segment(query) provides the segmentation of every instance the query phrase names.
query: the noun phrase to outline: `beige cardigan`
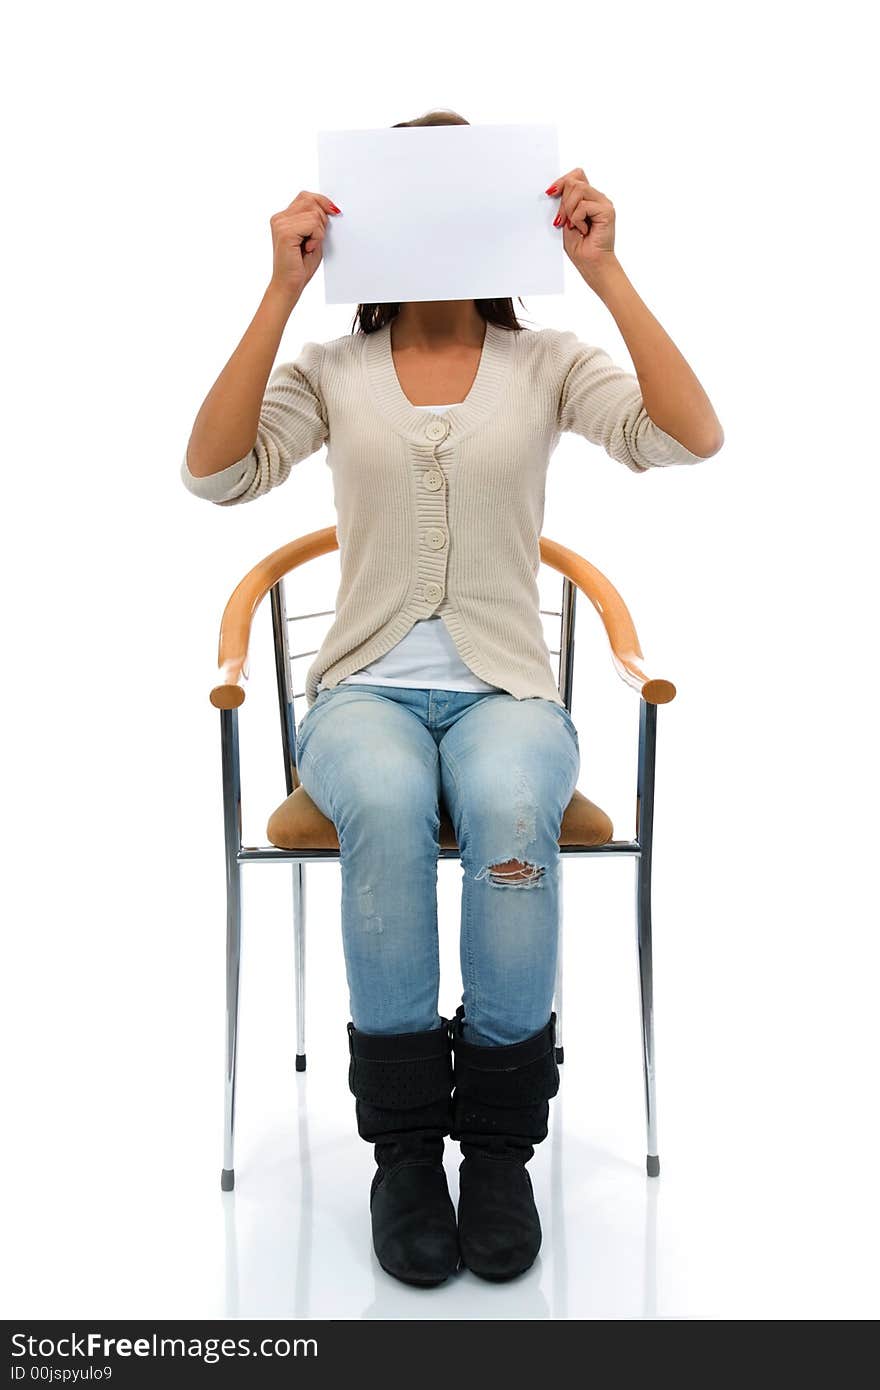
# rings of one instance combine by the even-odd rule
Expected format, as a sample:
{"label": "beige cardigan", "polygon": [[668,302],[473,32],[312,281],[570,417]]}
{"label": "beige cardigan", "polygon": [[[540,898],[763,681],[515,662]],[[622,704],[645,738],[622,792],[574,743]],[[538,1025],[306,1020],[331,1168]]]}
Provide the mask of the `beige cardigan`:
{"label": "beige cardigan", "polygon": [[348,334],[325,343],[306,342],[295,362],[278,364],[267,383],[255,446],[246,457],[209,477],[194,478],[183,458],[180,477],[190,492],[223,507],[250,502],[286,482],[293,466],[327,445],[326,463],[332,471],[341,571],[335,618],[306,675],[307,706],[316,702],[318,681],[329,687],[386,652],[420,619],[440,613],[465,663],[481,678],[520,699],[540,696],[562,705],[543,632],[537,584],[547,465],[563,431],[576,432],[634,471],[702,460],[650,420],[636,375],[617,367],[606,352],[556,328],[509,330],[488,322],[479,368],[467,398],[441,415],[416,409],[403,393],[390,352],[390,322],[377,332]]}

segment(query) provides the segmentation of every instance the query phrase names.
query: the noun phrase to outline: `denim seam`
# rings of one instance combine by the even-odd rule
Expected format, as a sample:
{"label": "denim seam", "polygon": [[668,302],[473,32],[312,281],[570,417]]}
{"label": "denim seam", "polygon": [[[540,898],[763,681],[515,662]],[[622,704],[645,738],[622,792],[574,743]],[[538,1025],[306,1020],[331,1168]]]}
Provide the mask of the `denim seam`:
{"label": "denim seam", "polygon": [[[476,975],[474,963],[471,914],[472,900],[472,892],[468,884],[468,876],[462,860],[464,875],[464,882],[462,888],[462,900],[464,908],[463,919],[470,988],[474,1015],[478,1012],[478,997]],[[449,769],[456,789],[461,819],[462,839],[466,841],[469,839],[465,800],[462,795],[461,788],[454,757],[447,751],[442,754]],[[459,841],[459,852],[463,847]]]}
{"label": "denim seam", "polygon": [[[310,769],[310,776],[313,782],[318,784],[319,794],[332,811],[332,804],[326,794],[326,781],[320,774],[320,765],[307,746],[302,752],[298,760],[297,766],[300,774],[300,785],[304,786],[302,771],[307,764]],[[328,818],[332,821],[337,832],[341,851],[341,832],[332,813]],[[310,798],[318,805],[314,797]],[[308,788],[304,788],[308,794]]]}
{"label": "denim seam", "polygon": [[561,719],[568,732],[577,751],[580,757],[580,748],[578,731],[571,716],[564,706],[559,706],[554,702],[548,701],[556,713],[557,717]]}

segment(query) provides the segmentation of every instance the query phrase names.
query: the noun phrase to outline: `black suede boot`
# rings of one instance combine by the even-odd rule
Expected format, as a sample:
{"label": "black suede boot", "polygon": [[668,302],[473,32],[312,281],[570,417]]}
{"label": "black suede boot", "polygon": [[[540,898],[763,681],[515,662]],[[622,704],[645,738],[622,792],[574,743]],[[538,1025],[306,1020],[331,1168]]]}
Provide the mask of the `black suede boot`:
{"label": "black suede boot", "polygon": [[349,1086],[356,1099],[357,1130],[362,1138],[374,1142],[377,1168],[369,1191],[373,1246],[384,1271],[409,1284],[438,1285],[458,1268],[459,1258],[456,1218],[443,1166],[444,1138],[450,1131],[452,1076],[449,1021],[444,1019],[438,1030],[392,1035],[365,1034],[348,1023],[350,1059]]}
{"label": "black suede boot", "polygon": [[490,1280],[510,1279],[530,1268],[539,1252],[542,1234],[530,1176],[525,1166],[534,1153],[534,1145],[548,1136],[549,1101],[559,1089],[559,1071],[555,1056],[555,1012],[546,1026],[525,1040],[511,1045],[489,1046],[470,1044],[462,1035],[464,1008],[458,1007],[452,1030],[455,1087],[451,1136],[461,1142],[460,1189],[458,1217],[459,1243],[462,1261],[473,1273]]}

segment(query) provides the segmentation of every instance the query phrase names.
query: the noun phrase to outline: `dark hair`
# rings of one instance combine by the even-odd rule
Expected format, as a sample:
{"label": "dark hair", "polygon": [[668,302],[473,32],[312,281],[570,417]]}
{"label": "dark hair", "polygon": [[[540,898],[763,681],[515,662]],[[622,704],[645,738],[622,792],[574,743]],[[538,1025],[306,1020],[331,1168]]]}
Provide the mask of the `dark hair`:
{"label": "dark hair", "polygon": [[[372,333],[382,328],[397,315],[401,307],[401,303],[377,303],[373,304],[358,304],[353,321],[352,332]],[[511,298],[497,299],[478,299],[474,301],[476,309],[485,320],[501,327],[516,331],[523,331],[526,326],[518,321]],[[440,109],[431,111],[413,120],[396,123],[392,128],[446,125],[464,125],[471,124],[464,117],[451,110]]]}

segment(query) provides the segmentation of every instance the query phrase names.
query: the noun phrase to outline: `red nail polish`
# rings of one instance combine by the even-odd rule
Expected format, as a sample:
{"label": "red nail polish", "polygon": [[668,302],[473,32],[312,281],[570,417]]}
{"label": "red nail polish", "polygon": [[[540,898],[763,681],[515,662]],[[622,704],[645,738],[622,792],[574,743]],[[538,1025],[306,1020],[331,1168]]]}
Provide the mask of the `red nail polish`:
{"label": "red nail polish", "polygon": [[341,213],[341,209],[338,208],[335,204],[331,202],[330,205],[332,211],[336,213]]}
{"label": "red nail polish", "polygon": [[544,191],[548,194],[553,194],[556,189],[556,184],[554,183]]}
{"label": "red nail polish", "polygon": [[561,224],[561,219],[558,213],[554,219],[553,226],[558,228]]}

